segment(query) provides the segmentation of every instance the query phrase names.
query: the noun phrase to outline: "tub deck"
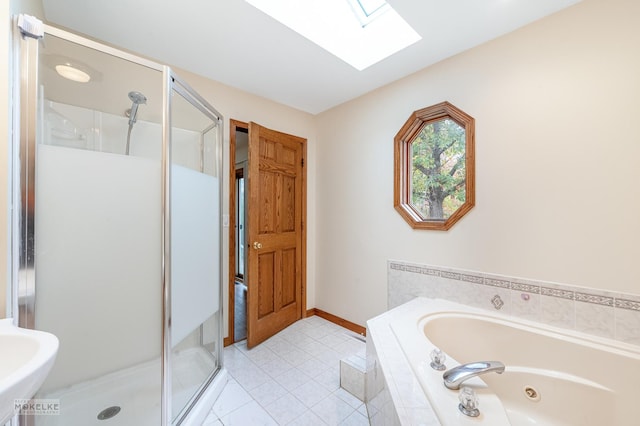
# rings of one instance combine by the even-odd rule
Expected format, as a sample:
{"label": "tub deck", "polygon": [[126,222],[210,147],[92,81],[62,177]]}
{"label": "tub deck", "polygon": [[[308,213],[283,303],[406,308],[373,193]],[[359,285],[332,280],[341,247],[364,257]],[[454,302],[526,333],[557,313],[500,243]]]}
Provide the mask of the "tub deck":
{"label": "tub deck", "polygon": [[[634,424],[634,384],[640,380],[640,350],[637,346],[532,322],[437,299],[417,298],[368,322],[372,344],[368,351],[368,372],[374,375],[374,379],[368,379],[368,407],[373,416],[383,413],[377,420],[386,420],[382,424],[427,424],[460,425],[470,424],[503,425],[618,425]],[[492,373],[464,382],[476,391],[480,400],[480,417],[475,419],[462,415],[458,410],[458,391],[449,390],[443,385],[442,372],[431,369],[429,353],[437,346],[447,355],[446,368],[474,361],[498,360],[506,364],[505,372],[500,375]],[[378,374],[384,379],[374,380]]]}

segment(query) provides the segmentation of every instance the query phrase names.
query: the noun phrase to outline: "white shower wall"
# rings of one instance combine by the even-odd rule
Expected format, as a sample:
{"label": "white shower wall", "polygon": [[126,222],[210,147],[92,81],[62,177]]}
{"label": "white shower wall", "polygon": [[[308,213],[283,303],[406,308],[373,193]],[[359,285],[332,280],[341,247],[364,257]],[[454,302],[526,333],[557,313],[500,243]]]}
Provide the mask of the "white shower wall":
{"label": "white shower wall", "polygon": [[[119,154],[125,154],[128,126],[128,118],[123,115],[116,115],[52,101],[45,101],[43,110],[44,124],[45,144]],[[162,127],[160,123],[137,120],[133,127],[130,140],[130,156],[143,157],[160,161],[162,154]],[[181,165],[196,170],[200,170],[200,132],[173,128],[171,135],[172,139],[172,163]]]}

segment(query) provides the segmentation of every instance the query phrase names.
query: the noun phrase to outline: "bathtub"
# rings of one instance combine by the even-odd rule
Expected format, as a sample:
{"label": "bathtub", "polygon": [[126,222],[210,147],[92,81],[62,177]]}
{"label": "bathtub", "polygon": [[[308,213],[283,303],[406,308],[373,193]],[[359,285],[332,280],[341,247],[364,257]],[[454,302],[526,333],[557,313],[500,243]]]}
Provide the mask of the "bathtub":
{"label": "bathtub", "polygon": [[[640,397],[640,347],[576,332],[545,326],[532,322],[477,309],[442,300],[419,298],[409,303],[395,315],[390,317],[389,326],[436,416],[429,424],[456,425],[479,424],[495,426],[502,425],[624,425],[639,424],[637,407]],[[458,390],[448,390],[443,383],[442,372],[430,368],[430,352],[437,346],[448,356],[445,362],[447,369],[468,362],[494,360],[503,362],[506,367],[503,374],[489,373],[466,381],[464,385],[474,389],[479,399],[480,416],[476,418],[467,417],[458,410]]]}

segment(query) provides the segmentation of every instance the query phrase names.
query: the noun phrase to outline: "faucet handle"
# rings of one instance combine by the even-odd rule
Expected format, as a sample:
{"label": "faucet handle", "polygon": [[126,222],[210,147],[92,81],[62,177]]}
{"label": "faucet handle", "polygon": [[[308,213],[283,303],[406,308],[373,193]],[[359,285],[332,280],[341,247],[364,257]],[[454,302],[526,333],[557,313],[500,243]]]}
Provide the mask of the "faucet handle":
{"label": "faucet handle", "polygon": [[438,348],[434,348],[430,354],[431,361],[430,365],[434,370],[442,371],[446,369],[446,367],[444,363],[446,359],[446,355]]}
{"label": "faucet handle", "polygon": [[458,406],[459,410],[464,414],[471,417],[475,417],[479,416],[480,412],[478,408],[479,402],[478,398],[475,392],[469,387],[466,386],[461,388],[459,395],[459,399],[460,403]]}

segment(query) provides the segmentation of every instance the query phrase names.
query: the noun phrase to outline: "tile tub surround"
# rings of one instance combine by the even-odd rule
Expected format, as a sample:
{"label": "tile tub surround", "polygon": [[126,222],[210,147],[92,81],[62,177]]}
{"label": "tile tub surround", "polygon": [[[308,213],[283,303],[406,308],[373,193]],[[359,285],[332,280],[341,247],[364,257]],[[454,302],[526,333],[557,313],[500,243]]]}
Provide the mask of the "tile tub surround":
{"label": "tile tub surround", "polygon": [[367,322],[366,365],[366,405],[369,416],[370,424],[374,426],[394,426],[403,425],[438,426],[440,423],[409,363],[390,326],[392,321],[410,311],[411,307],[405,304],[384,313],[372,319]]}
{"label": "tile tub surround", "polygon": [[391,309],[417,297],[439,298],[491,311],[495,311],[557,327],[574,330],[631,344],[640,345],[640,295],[626,294],[568,285],[444,267],[390,260],[387,265],[388,279],[388,308]]}
{"label": "tile tub surround", "polygon": [[362,401],[365,401],[365,379],[366,365],[365,352],[347,357],[340,361],[340,387]]}

